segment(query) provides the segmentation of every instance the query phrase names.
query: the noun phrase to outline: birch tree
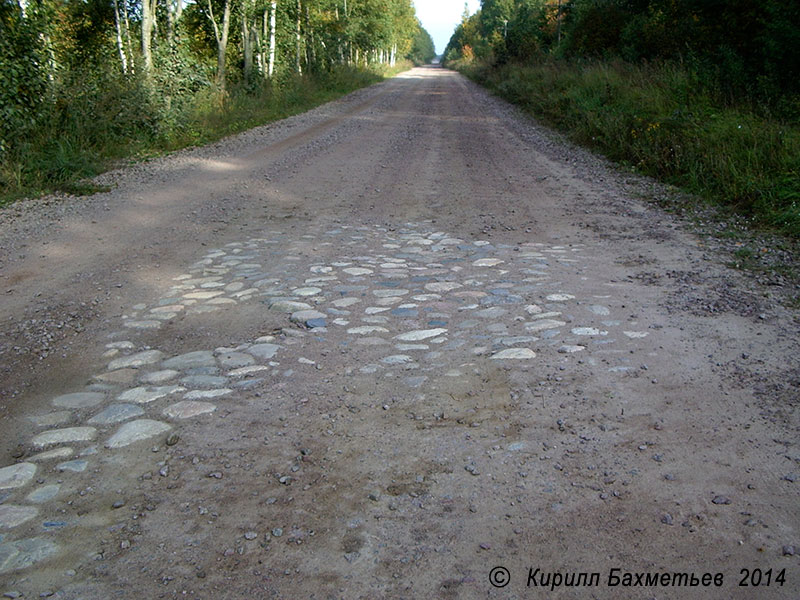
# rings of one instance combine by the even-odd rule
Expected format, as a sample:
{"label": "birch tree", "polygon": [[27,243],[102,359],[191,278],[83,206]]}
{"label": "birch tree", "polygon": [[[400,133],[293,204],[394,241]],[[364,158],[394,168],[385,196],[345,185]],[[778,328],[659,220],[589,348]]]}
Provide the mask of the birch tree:
{"label": "birch tree", "polygon": [[208,14],[212,24],[217,46],[217,75],[216,79],[217,85],[221,90],[225,90],[226,78],[226,55],[229,33],[231,9],[231,0],[224,0],[222,24],[218,24],[214,14],[211,0],[207,0]]}

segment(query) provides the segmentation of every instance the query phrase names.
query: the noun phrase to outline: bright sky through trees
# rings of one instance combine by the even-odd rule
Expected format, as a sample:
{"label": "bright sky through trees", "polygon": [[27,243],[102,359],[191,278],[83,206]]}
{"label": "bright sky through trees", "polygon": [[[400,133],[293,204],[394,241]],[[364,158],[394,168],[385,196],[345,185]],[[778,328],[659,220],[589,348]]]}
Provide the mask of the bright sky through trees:
{"label": "bright sky through trees", "polygon": [[[423,26],[430,34],[433,39],[437,53],[440,54],[444,51],[455,28],[459,23],[464,10],[465,0],[414,0],[417,15]],[[470,15],[480,8],[480,0],[467,0]]]}

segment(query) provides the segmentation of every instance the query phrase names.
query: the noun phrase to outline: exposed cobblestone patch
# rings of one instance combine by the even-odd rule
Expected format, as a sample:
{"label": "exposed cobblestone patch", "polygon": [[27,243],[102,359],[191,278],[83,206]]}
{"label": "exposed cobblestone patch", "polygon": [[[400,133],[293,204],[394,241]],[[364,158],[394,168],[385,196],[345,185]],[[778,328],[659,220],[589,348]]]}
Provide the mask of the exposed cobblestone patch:
{"label": "exposed cobblestone patch", "polygon": [[[76,478],[90,468],[96,456],[165,436],[187,419],[217,419],[219,402],[233,408],[247,390],[303,376],[303,369],[325,369],[320,358],[333,348],[360,348],[371,358],[347,366],[344,374],[387,379],[418,394],[444,378],[459,378],[483,360],[514,367],[535,364],[542,352],[586,353],[593,365],[592,353],[617,342],[618,333],[628,345],[649,335],[636,320],[615,319],[607,297],[578,298],[560,283],[565,273],[574,274],[584,268],[584,247],[553,246],[527,241],[511,246],[480,240],[470,242],[412,223],[398,229],[343,226],[292,241],[279,232],[210,251],[178,278],[165,296],[151,305],[138,304],[123,316],[123,325],[132,333],[131,340],[115,340],[97,351],[109,360],[107,368],[87,390],[68,390],[51,400],[54,407],[64,410],[32,418],[43,429],[78,420],[86,425],[42,430],[31,439],[32,446],[45,449],[27,462],[0,468],[0,489],[13,490],[14,500],[25,504],[6,504],[0,515],[0,526],[12,532],[60,495],[60,484],[27,489],[39,464]],[[202,348],[176,356],[137,344],[135,330],[164,328],[186,315],[235,310],[246,303],[260,303],[267,309],[285,315],[286,325],[281,335],[260,336],[226,348]],[[57,545],[39,538],[0,542],[0,569],[14,570],[30,566],[57,553]],[[621,353],[606,354],[603,362],[608,372],[623,375],[630,369]],[[318,261],[313,246],[338,247],[337,258],[328,263]],[[285,366],[291,356],[295,368]]]}

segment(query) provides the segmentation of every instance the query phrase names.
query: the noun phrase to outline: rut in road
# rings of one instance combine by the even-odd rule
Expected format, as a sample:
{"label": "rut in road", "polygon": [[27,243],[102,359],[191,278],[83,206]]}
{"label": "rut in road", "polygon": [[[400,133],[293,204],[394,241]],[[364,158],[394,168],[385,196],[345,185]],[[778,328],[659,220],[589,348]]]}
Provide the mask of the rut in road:
{"label": "rut in road", "polygon": [[[787,549],[797,540],[798,511],[792,438],[797,420],[788,410],[793,372],[791,317],[737,289],[724,270],[706,262],[699,243],[656,209],[622,194],[618,174],[545,136],[506,106],[451,72],[419,68],[315,116],[288,122],[287,131],[265,147],[258,137],[203,160],[182,177],[133,186],[123,178],[104,223],[119,226],[121,243],[101,259],[74,222],[52,235],[62,255],[52,294],[88,298],[75,275],[90,266],[102,286],[108,269],[133,271],[131,291],[89,324],[74,377],[48,380],[46,366],[27,365],[44,380],[19,399],[5,428],[25,452],[0,470],[0,574],[11,590],[73,598],[143,597],[410,598],[512,597],[525,593],[528,569],[573,572],[644,571],[723,572],[726,597],[755,597],[735,587],[740,568],[758,565],[797,574],[797,561]],[[498,564],[510,569],[509,587],[493,589],[488,574]],[[699,297],[736,307],[711,316],[700,311]],[[145,206],[153,211],[138,230],[123,223]],[[149,264],[128,255],[137,238],[151,255]],[[758,596],[791,597],[789,586],[763,588]],[[736,360],[744,354],[759,356],[757,369]],[[614,597],[617,591],[599,586],[596,597]]]}

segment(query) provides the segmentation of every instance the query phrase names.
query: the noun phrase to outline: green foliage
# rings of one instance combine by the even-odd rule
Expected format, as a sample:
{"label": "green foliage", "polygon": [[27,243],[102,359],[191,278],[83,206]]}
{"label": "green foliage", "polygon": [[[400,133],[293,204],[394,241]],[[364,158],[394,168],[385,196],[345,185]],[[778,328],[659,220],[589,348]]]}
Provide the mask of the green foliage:
{"label": "green foliage", "polygon": [[800,3],[781,0],[482,0],[480,11],[462,22],[453,34],[444,61],[470,62],[464,56],[470,54],[497,64],[510,60],[533,60],[540,54],[550,53],[575,59],[620,57],[630,62],[671,60],[684,64],[697,74],[697,82],[714,91],[730,103],[741,102],[742,97],[763,108],[796,117],[800,115],[796,100],[800,88]]}
{"label": "green foliage", "polygon": [[417,34],[414,36],[411,48],[406,57],[417,65],[430,64],[436,56],[434,43],[429,33],[419,24]]}
{"label": "green foliage", "polygon": [[[400,57],[410,56],[423,63],[432,60],[433,43],[416,18],[411,0],[346,0],[318,0],[278,0],[274,73],[268,73],[270,0],[210,0],[218,26],[227,1],[232,7],[223,91],[217,88],[217,43],[207,1],[191,2],[178,17],[176,0],[157,2],[155,34],[151,42],[153,66],[147,70],[141,52],[142,0],[37,0],[25,3],[25,15],[16,0],[0,0],[0,203],[50,189],[86,190],[75,180],[101,172],[113,160],[132,155],[145,155],[203,142],[303,110],[408,66]],[[245,74],[245,58],[252,68]]]}
{"label": "green foliage", "polygon": [[800,236],[800,128],[797,124],[766,117],[744,108],[721,107],[714,96],[697,87],[694,75],[686,69],[673,64],[634,66],[620,61],[572,63],[561,60],[545,60],[537,63],[511,64],[500,67],[474,66],[467,73],[538,117],[565,130],[577,141],[598,149],[611,158],[631,165],[641,172],[681,186],[728,206],[764,225],[778,229],[793,236]]}

